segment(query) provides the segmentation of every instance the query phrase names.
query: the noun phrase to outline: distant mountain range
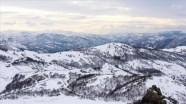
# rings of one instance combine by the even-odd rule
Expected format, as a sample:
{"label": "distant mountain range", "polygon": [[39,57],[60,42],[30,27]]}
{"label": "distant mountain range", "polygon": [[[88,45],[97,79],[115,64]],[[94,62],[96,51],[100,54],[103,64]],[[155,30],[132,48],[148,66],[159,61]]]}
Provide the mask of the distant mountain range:
{"label": "distant mountain range", "polygon": [[185,32],[177,31],[172,31],[156,33],[147,33],[137,34],[133,33],[123,34],[125,33],[111,34],[100,35],[92,34],[78,33],[66,31],[42,31],[38,32],[24,31],[1,31],[0,34],[0,43],[2,43],[2,41],[13,42],[15,41],[20,44],[26,47],[28,50],[40,52],[52,53],[64,51],[91,47],[101,45],[112,42],[116,42],[129,44],[133,45],[137,47],[147,48],[158,49],[170,48],[174,48],[178,46],[185,46],[186,44],[186,34]]}

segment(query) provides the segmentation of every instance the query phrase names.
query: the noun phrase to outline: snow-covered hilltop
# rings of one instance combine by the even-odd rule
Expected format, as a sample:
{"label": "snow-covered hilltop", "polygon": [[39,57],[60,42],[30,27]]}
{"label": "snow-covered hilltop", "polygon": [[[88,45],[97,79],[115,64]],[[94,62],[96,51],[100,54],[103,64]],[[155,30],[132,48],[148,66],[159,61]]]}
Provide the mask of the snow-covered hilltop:
{"label": "snow-covered hilltop", "polygon": [[23,98],[27,98],[31,96],[38,97],[43,96],[47,97],[62,96],[74,96],[87,99],[99,99],[109,101],[118,101],[126,103],[132,103],[142,98],[146,90],[153,85],[156,85],[162,89],[162,93],[168,97],[170,96],[175,99],[181,104],[185,104],[183,103],[186,102],[186,56],[181,54],[152,49],[138,48],[130,45],[119,43],[110,43],[103,45],[89,48],[85,48],[74,51],[69,51],[54,53],[46,53],[40,54],[36,52],[30,51],[24,49],[20,50],[2,50],[0,47],[0,92],[1,92],[0,96],[2,103],[5,100],[2,99],[12,98],[12,99],[16,98],[20,99]]}

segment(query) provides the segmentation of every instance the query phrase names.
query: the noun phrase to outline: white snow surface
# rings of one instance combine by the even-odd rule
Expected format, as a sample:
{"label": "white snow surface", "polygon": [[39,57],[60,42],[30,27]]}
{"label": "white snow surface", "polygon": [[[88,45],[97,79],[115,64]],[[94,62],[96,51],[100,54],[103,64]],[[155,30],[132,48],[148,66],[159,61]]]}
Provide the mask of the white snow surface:
{"label": "white snow surface", "polygon": [[108,102],[102,100],[96,99],[98,100],[91,100],[81,99],[77,97],[73,97],[61,95],[62,96],[54,97],[45,97],[29,98],[21,98],[17,100],[0,100],[0,104],[128,104],[124,102],[116,102],[112,101]]}
{"label": "white snow surface", "polygon": [[179,46],[175,48],[166,49],[162,49],[163,51],[172,52],[183,54],[186,54],[186,46]]}

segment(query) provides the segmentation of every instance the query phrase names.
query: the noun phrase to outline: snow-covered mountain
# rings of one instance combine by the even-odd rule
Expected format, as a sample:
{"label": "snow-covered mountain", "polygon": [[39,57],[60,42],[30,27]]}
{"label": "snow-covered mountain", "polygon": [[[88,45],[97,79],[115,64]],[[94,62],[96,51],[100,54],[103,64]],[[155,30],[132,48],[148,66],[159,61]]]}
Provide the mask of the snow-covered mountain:
{"label": "snow-covered mountain", "polygon": [[27,49],[26,46],[25,46],[14,40],[5,38],[0,38],[0,49],[4,51],[12,50],[13,51],[18,51]]}
{"label": "snow-covered mountain", "polygon": [[142,98],[146,90],[153,85],[156,85],[161,88],[163,95],[168,97],[170,96],[175,99],[181,104],[184,104],[186,101],[186,56],[182,54],[178,54],[173,52],[168,52],[160,50],[140,48],[135,47],[130,45],[119,43],[110,43],[103,45],[89,48],[85,48],[73,51],[67,51],[55,53],[39,53],[23,49],[21,50],[6,50],[0,49],[0,92],[1,92],[0,96],[1,100],[9,98],[19,98],[26,98],[29,96],[46,96],[44,97],[51,96],[76,96],[81,98],[90,99],[99,99],[109,101],[118,101],[126,103],[132,103]]}
{"label": "snow-covered mountain", "polygon": [[125,34],[107,34],[111,37],[108,38],[112,40],[110,41],[119,42],[135,45],[133,46],[140,47],[157,49],[170,48],[174,48],[178,46],[185,46],[186,44],[186,34],[185,32],[177,31],[166,31],[168,32],[151,33],[135,34],[134,33],[123,35]]}
{"label": "snow-covered mountain", "polygon": [[173,31],[157,33],[153,33],[133,34],[134,33],[126,34],[128,33],[122,34],[124,33],[112,34],[98,35],[92,34],[78,33],[67,31],[36,31],[38,32],[30,31],[1,31],[0,34],[0,38],[6,40],[16,41],[21,44],[25,46],[30,50],[32,51],[53,53],[58,52],[83,48],[87,48],[95,46],[101,45],[112,42],[116,42],[130,44],[139,47],[158,49],[169,48],[174,48],[178,46],[185,46],[186,44],[186,34],[185,32],[177,31]]}

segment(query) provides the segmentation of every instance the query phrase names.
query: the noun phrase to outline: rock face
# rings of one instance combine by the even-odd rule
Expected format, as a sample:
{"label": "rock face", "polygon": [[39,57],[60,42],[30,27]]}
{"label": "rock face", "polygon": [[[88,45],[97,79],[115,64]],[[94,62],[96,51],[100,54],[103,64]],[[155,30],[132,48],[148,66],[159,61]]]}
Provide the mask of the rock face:
{"label": "rock face", "polygon": [[154,85],[148,89],[145,95],[142,99],[142,100],[135,103],[136,104],[167,104],[167,100],[169,103],[170,104],[178,104],[177,101],[169,97],[164,97],[166,96],[162,95],[162,93],[160,89],[161,88],[156,87],[156,85]]}
{"label": "rock face", "polygon": [[164,100],[165,98],[166,97],[162,95],[160,88],[157,88],[156,85],[153,85],[152,87],[148,89],[146,94],[142,99],[141,104],[166,104],[166,101]]}

